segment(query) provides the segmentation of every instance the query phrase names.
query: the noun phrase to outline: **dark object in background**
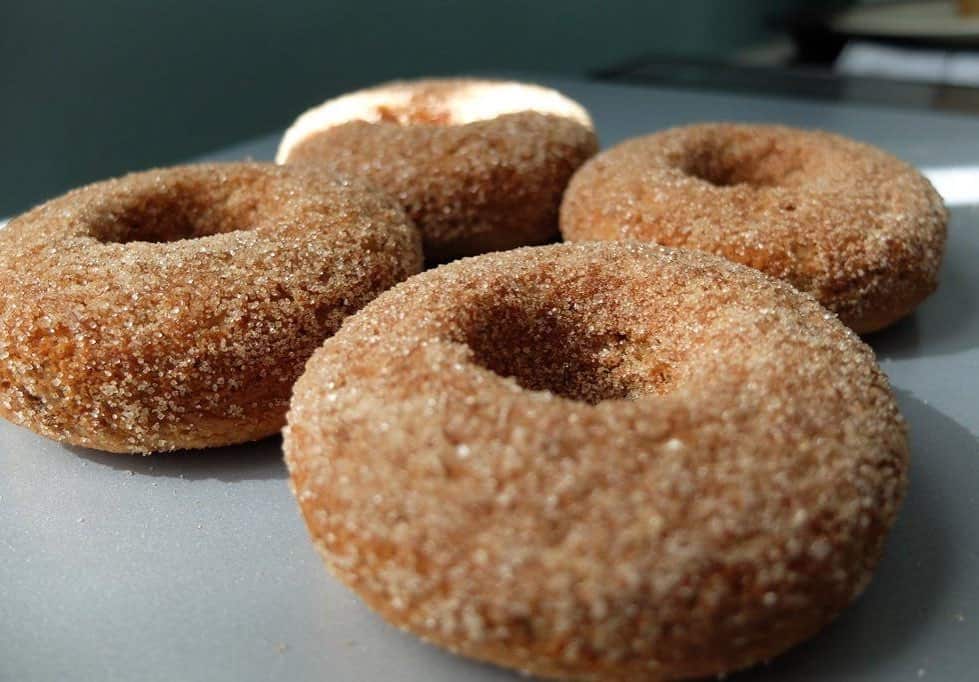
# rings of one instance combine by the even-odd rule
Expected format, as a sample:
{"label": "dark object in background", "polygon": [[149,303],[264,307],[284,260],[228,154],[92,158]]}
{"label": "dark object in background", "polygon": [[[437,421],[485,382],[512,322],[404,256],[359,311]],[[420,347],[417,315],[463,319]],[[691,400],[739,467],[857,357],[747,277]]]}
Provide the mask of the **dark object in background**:
{"label": "dark object in background", "polygon": [[845,8],[845,6],[797,9],[772,20],[774,25],[788,32],[796,47],[795,64],[828,66],[834,62],[847,43],[858,40],[903,47],[924,48],[943,50],[979,50],[979,21],[975,14],[979,9],[978,0],[966,0],[938,2],[918,2],[883,3]]}
{"label": "dark object in background", "polygon": [[[871,70],[855,73],[840,72],[839,57],[850,45],[894,47],[899,62],[904,58],[914,62],[915,52],[905,52],[908,48],[926,50],[922,55],[929,60],[940,59],[941,55],[979,55],[979,17],[964,17],[965,26],[959,25],[954,2],[908,2],[868,5],[832,1],[818,7],[807,7],[769,15],[768,22],[772,35],[787,34],[792,42],[791,56],[751,63],[734,60],[723,62],[649,54],[594,73],[599,79],[635,83],[660,83],[685,87],[853,102],[979,114],[979,88],[943,79],[925,80],[919,74],[882,75]],[[914,30],[919,14],[924,29]],[[888,20],[888,12],[898,13],[897,20]]]}

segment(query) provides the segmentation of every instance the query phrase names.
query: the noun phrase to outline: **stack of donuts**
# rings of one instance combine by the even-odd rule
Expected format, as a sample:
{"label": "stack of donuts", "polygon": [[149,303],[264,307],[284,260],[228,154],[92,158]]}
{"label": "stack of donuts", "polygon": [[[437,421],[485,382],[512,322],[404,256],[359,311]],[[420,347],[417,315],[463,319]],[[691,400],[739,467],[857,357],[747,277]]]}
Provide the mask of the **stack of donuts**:
{"label": "stack of donuts", "polygon": [[282,430],[291,483],[312,538],[331,572],[391,623],[456,653],[552,679],[661,680],[724,674],[769,659],[821,630],[867,586],[905,492],[908,455],[906,430],[886,377],[860,337],[907,315],[936,288],[948,217],[941,199],[920,172],[881,150],[831,133],[752,124],[692,124],[633,139],[599,154],[594,126],[584,107],[552,89],[512,82],[458,79],[392,83],[333,99],[299,117],[282,140],[275,163],[202,164],[151,170],[83,187],[25,213],[0,232],[0,415],[57,441],[123,454],[221,446],[263,438]]}

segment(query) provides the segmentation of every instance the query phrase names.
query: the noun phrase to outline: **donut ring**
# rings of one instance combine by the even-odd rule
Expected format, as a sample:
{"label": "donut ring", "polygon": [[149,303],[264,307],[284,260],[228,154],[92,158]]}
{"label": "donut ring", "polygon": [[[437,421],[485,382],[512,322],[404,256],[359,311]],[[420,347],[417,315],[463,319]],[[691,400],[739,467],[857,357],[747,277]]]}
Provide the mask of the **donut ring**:
{"label": "donut ring", "polygon": [[245,163],[187,166],[143,172],[83,187],[31,210],[0,231],[0,415],[45,436],[71,444],[115,452],[146,452],[239,443],[272,435],[282,426],[292,385],[315,348],[349,315],[383,290],[421,269],[420,237],[402,210],[382,195],[359,184],[309,170]]}
{"label": "donut ring", "polygon": [[342,174],[361,175],[399,200],[423,233],[425,259],[431,263],[552,240],[558,236],[558,212],[562,193],[575,170],[598,149],[590,117],[581,106],[553,90],[529,84],[484,80],[459,79],[395,82],[332,99],[300,116],[285,134],[275,160],[280,163],[311,163]]}
{"label": "donut ring", "polygon": [[834,134],[769,125],[704,124],[676,128],[623,143],[594,158],[579,171],[570,184],[561,209],[561,230],[566,240],[637,239],[713,252],[785,280],[813,295],[859,334],[881,329],[908,314],[936,288],[946,238],[947,212],[939,195],[920,172],[879,149]]}
{"label": "donut ring", "polygon": [[904,492],[908,451],[905,430],[886,379],[868,347],[807,295],[753,270],[711,255],[638,243],[608,242],[528,248],[463,260],[411,278],[370,303],[315,353],[295,388],[284,443],[292,484],[314,541],[332,572],[392,623],[461,654],[555,679],[655,680],[720,674],[770,658],[821,629],[867,585]]}

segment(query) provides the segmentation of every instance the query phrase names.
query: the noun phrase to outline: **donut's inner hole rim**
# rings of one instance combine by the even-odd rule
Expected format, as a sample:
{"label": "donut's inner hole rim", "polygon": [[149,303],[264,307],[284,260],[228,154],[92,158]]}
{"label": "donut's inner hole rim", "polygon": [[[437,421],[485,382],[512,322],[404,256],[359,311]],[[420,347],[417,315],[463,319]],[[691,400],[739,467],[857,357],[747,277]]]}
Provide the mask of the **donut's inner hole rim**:
{"label": "donut's inner hole rim", "polygon": [[749,187],[761,189],[793,186],[792,178],[805,169],[804,157],[791,143],[779,135],[763,135],[754,139],[741,134],[725,134],[705,139],[688,141],[674,160],[675,166],[685,175],[718,188]]}
{"label": "donut's inner hole rim", "polygon": [[515,381],[521,388],[531,391],[543,391],[565,399],[594,406],[607,401],[629,401],[671,393],[678,381],[678,366],[667,347],[651,345],[627,329],[612,325],[596,329],[586,313],[549,314],[545,301],[532,302],[529,306],[526,299],[518,303],[506,299],[481,306],[463,327],[461,342],[470,352],[469,362],[499,377]]}
{"label": "donut's inner hole rim", "polygon": [[230,186],[209,187],[206,180],[186,186],[142,189],[120,198],[110,198],[108,206],[102,207],[97,218],[89,227],[89,236],[103,244],[128,244],[132,243],[169,244],[201,240],[218,235],[254,229],[262,189],[255,187],[243,187],[240,193]]}

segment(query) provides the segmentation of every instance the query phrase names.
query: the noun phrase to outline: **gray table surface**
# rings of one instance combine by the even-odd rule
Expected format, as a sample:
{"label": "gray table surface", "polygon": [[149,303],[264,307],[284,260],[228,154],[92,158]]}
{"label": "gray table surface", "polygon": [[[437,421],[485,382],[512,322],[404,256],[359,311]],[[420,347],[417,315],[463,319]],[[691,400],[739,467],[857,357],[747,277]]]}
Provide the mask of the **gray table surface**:
{"label": "gray table surface", "polygon": [[[480,681],[516,679],[511,673],[449,656],[385,625],[321,568],[287,487],[278,438],[243,447],[135,458],[65,447],[0,421],[0,680],[296,680],[437,682],[462,679]],[[717,119],[780,122],[837,131],[878,145],[934,173],[953,204],[949,246],[940,291],[907,320],[868,339],[890,377],[912,430],[912,485],[876,578],[866,593],[827,631],[764,667],[736,676],[743,680],[967,680],[979,676],[979,405],[975,398],[979,364],[979,119],[788,100],[601,85],[572,80],[542,79],[583,102],[593,114],[604,144],[680,123]],[[278,136],[270,136],[217,153],[213,158],[271,158]]]}

